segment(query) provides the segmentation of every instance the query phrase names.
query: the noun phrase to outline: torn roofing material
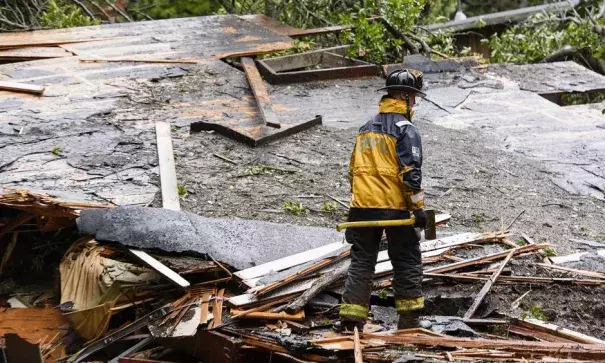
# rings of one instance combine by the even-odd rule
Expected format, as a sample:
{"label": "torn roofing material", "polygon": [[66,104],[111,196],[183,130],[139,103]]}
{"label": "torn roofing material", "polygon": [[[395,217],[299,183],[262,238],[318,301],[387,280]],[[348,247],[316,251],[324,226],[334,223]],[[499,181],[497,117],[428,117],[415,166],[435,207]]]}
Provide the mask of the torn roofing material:
{"label": "torn roofing material", "polygon": [[[86,195],[120,205],[145,205],[151,202],[159,188],[151,181],[157,174],[157,157],[154,144],[153,121],[166,120],[181,127],[197,122],[215,123],[229,119],[224,113],[234,117],[238,125],[245,124],[251,127],[262,124],[243,73],[222,62],[221,57],[257,54],[288,49],[293,39],[232,15],[225,15],[95,26],[91,27],[35,31],[24,33],[0,34],[0,49],[21,48],[23,53],[32,46],[52,45],[57,57],[17,63],[0,64],[0,78],[28,85],[46,87],[42,96],[5,91],[0,92],[0,185],[16,185],[38,190],[57,189]],[[198,62],[194,64],[115,62],[116,58],[169,60],[184,59]],[[222,84],[231,91],[236,85],[243,88],[236,98],[223,95]],[[102,59],[113,61],[100,63],[82,62],[81,59]],[[284,126],[296,126],[299,120],[286,121]],[[189,85],[196,88],[188,92],[183,91]],[[236,108],[247,112],[233,113]]]}
{"label": "torn roofing material", "polygon": [[188,251],[208,255],[237,269],[243,269],[324,245],[342,240],[342,234],[329,228],[308,227],[249,220],[204,218],[191,213],[154,208],[134,207],[120,207],[104,210],[83,210],[77,222],[80,233],[95,236],[98,241],[111,241],[146,249],[158,249],[169,252],[184,252]]}

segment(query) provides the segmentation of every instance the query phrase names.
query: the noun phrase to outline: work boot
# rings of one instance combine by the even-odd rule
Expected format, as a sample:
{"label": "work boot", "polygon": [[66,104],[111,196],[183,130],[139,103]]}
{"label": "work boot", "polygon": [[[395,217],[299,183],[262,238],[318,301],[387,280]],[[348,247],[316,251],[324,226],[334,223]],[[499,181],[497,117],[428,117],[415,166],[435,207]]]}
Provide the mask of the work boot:
{"label": "work boot", "polygon": [[422,327],[420,323],[420,311],[409,311],[407,312],[403,312],[399,313],[399,318],[397,326],[398,330],[405,329],[419,328]]}
{"label": "work boot", "polygon": [[343,320],[339,320],[333,324],[333,327],[336,332],[354,332],[354,329],[356,326],[359,332],[363,332],[364,323],[359,321]]}

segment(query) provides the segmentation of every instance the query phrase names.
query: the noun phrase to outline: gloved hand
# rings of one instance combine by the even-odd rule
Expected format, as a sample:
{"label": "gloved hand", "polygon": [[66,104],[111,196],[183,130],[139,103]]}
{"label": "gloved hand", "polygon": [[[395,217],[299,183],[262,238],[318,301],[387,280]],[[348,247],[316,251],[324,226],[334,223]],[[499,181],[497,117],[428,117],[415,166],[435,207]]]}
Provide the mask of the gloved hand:
{"label": "gloved hand", "polygon": [[420,210],[416,210],[412,211],[413,214],[416,220],[415,221],[414,227],[419,228],[426,228],[426,215],[423,209],[418,209]]}

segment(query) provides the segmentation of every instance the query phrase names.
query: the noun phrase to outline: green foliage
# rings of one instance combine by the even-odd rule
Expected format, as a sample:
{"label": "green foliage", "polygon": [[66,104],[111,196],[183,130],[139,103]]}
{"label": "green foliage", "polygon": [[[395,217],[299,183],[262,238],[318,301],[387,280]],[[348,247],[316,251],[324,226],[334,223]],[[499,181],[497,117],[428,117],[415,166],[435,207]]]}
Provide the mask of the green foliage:
{"label": "green foliage", "polygon": [[458,54],[457,48],[454,36],[454,32],[450,30],[438,30],[440,31],[430,33],[427,42],[429,46],[433,49],[449,56],[457,56]]}
{"label": "green foliage", "polygon": [[383,289],[379,292],[379,294],[378,295],[380,299],[386,300],[388,297],[388,295],[387,290]]}
{"label": "green foliage", "polygon": [[340,37],[341,41],[352,45],[349,51],[349,57],[362,57],[371,62],[378,63],[384,63],[400,61],[403,55],[402,50],[403,40],[393,36],[382,22],[368,19],[378,13],[378,2],[381,7],[380,12],[385,20],[399,32],[404,33],[410,32],[417,22],[426,0],[387,0],[383,1],[365,1],[366,7],[341,16],[340,23],[351,25],[356,29],[342,32]]}
{"label": "green foliage", "polygon": [[532,17],[523,24],[511,27],[500,35],[493,35],[490,40],[493,62],[504,62],[520,64],[538,62],[565,46],[575,47],[579,51],[588,51],[596,60],[605,59],[605,38],[595,31],[595,24],[605,25],[605,16],[598,19],[591,19],[587,16],[583,17],[576,13],[568,20],[562,20],[558,15],[539,14]]}
{"label": "green foliage", "polygon": [[209,15],[215,13],[220,7],[220,1],[204,0],[142,0],[131,2],[132,12],[137,20],[144,20],[143,13],[154,19],[161,19],[187,17]]}
{"label": "green foliage", "polygon": [[336,203],[330,202],[325,202],[325,200],[322,204],[321,210],[325,212],[333,213],[337,211],[337,208]]}
{"label": "green foliage", "polygon": [[543,250],[547,257],[557,256],[558,255],[556,251],[554,249],[548,248]]}
{"label": "green foliage", "polygon": [[252,165],[247,168],[245,173],[253,176],[267,174],[271,175],[275,173],[281,173],[279,174],[288,173],[295,173],[295,171],[291,170],[284,169],[268,165],[256,164],[257,165]]}
{"label": "green foliage", "polygon": [[547,316],[542,313],[542,308],[537,306],[530,306],[528,311],[522,313],[521,317],[523,321],[524,320],[530,317],[543,321],[547,321],[548,320]]}
{"label": "green foliage", "polygon": [[302,203],[298,201],[287,201],[285,202],[284,203],[284,209],[290,213],[297,216],[304,214],[305,214],[309,211],[302,205]]}
{"label": "green foliage", "polygon": [[56,146],[51,150],[51,153],[55,155],[60,156],[61,154],[62,149],[60,147]]}
{"label": "green foliage", "polygon": [[428,0],[422,15],[421,22],[424,24],[428,24],[441,23],[446,22],[452,19],[454,15],[457,10],[458,2],[457,0]]}
{"label": "green foliage", "polygon": [[95,25],[100,23],[95,21],[82,13],[81,9],[73,5],[65,3],[60,0],[49,0],[46,9],[40,18],[40,25],[45,28],[69,28],[73,27]]}
{"label": "green foliage", "polygon": [[483,217],[482,216],[477,214],[473,214],[472,216],[474,221],[477,223],[480,223],[484,221]]}
{"label": "green foliage", "polygon": [[188,194],[187,188],[181,185],[177,185],[177,189],[180,200],[181,199],[185,198]]}
{"label": "green foliage", "polygon": [[298,39],[294,41],[292,48],[287,49],[282,51],[263,54],[258,56],[257,59],[261,59],[270,58],[289,55],[296,54],[309,51],[315,48],[315,42],[312,40],[308,40]]}
{"label": "green foliage", "polygon": [[605,102],[605,92],[599,92],[595,93],[566,93],[562,94],[561,99],[563,105],[574,105],[594,103],[598,103]]}
{"label": "green foliage", "polygon": [[526,245],[526,243],[524,239],[519,239],[515,242],[518,246],[522,246]]}

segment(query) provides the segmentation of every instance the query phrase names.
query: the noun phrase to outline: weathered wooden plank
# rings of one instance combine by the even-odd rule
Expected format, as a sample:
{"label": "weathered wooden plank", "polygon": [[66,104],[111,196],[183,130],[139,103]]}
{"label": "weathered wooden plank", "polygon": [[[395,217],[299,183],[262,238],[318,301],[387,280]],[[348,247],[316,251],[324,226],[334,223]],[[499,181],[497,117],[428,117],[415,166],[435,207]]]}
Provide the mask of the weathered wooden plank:
{"label": "weathered wooden plank", "polygon": [[537,265],[547,269],[555,270],[563,272],[571,273],[577,275],[590,277],[598,279],[605,279],[605,274],[592,271],[582,270],[555,265],[551,264],[539,263]]}
{"label": "weathered wooden plank", "polygon": [[[475,258],[454,263],[443,266],[432,268],[425,271],[425,272],[430,273],[440,273],[452,271],[465,267],[489,262],[498,260],[507,256],[509,252],[508,250],[499,252],[488,255]],[[520,247],[514,250],[514,255],[530,252],[549,247],[549,244],[538,244],[534,245],[528,245]]]}
{"label": "weathered wooden plank", "polygon": [[350,253],[350,249],[346,249],[346,250],[340,253],[339,255],[326,258],[300,271],[298,271],[287,276],[282,280],[274,282],[270,284],[254,289],[250,292],[260,296],[279,288],[288,284],[288,283],[306,276],[320,269],[344,258],[348,257]]}
{"label": "weathered wooden plank", "polygon": [[605,347],[600,344],[564,343],[527,341],[507,339],[494,340],[471,338],[464,338],[445,336],[439,338],[416,335],[398,335],[376,334],[364,333],[362,338],[382,340],[394,344],[428,346],[436,346],[458,348],[468,348],[499,349],[517,352],[521,354],[544,354],[576,358],[597,359],[605,359]]}
{"label": "weathered wooden plank", "polygon": [[161,189],[163,208],[174,210],[180,210],[179,196],[176,176],[175,163],[171,135],[170,123],[159,121],[155,123],[156,129],[158,160],[160,172]]}
{"label": "weathered wooden plank", "polygon": [[[91,39],[93,38],[85,39],[68,39],[60,40],[47,39],[43,37],[28,39],[20,39],[10,40],[10,38],[3,36],[0,41],[0,49],[12,49],[16,48],[37,47],[46,46],[44,47],[54,46],[58,46],[64,44],[68,44],[90,42],[103,41],[107,40],[120,39],[124,37],[110,37]],[[22,33],[16,33],[13,35],[17,36],[22,35]]]}
{"label": "weathered wooden plank", "polygon": [[0,60],[17,61],[24,61],[42,59],[55,58],[70,57],[73,55],[71,53],[59,47],[29,47],[27,48],[21,48],[4,50],[0,51]]}
{"label": "weathered wooden plank", "polygon": [[140,250],[130,249],[130,252],[140,259],[156,271],[183,288],[190,286],[190,283],[175,272],[167,267],[163,264],[150,255],[145,252]]}
{"label": "weathered wooden plank", "polygon": [[596,344],[605,345],[605,341],[597,338],[562,327],[558,326],[554,324],[531,318],[521,320],[517,319],[515,321],[518,325],[529,328],[533,330],[537,330],[546,332],[566,339],[581,343],[590,344]]}
{"label": "weathered wooden plank", "polygon": [[342,248],[345,244],[337,242],[293,255],[240,271],[234,273],[235,276],[242,280],[249,280],[263,276],[273,271],[276,272],[282,271],[287,269],[313,260]]}
{"label": "weathered wooden plank", "polygon": [[482,288],[475,299],[473,303],[469,308],[465,314],[463,319],[469,319],[473,316],[483,300],[495,282],[502,272],[507,263],[508,263],[515,253],[515,248],[509,252],[509,253],[499,267],[488,280]]}
{"label": "weathered wooden plank", "polygon": [[[295,255],[237,272],[234,275],[243,280],[246,285],[250,287],[255,287],[260,278],[271,272],[277,272],[306,263],[335,251],[343,246],[348,246],[341,243],[335,243],[312,250],[303,252]],[[442,238],[420,244],[423,254],[423,258],[437,256],[445,252],[448,248],[460,246],[471,243],[476,243],[495,242],[507,235],[497,233],[464,233],[456,235]],[[379,251],[377,262],[379,264],[386,261],[386,266],[390,266],[388,251]],[[447,215],[443,215],[442,220],[447,220]]]}
{"label": "weathered wooden plank", "polygon": [[[459,262],[440,267],[437,269],[446,269],[443,271],[449,271],[454,270],[469,265],[479,264],[504,258],[509,251],[502,252],[478,258]],[[296,294],[311,288],[313,284],[317,279],[311,279],[299,282],[294,282],[282,287],[273,294],[271,294],[271,299],[290,294]],[[234,306],[243,306],[255,303],[259,303],[264,300],[254,294],[249,293],[231,297],[228,302]],[[382,254],[387,260],[376,265],[375,272],[375,276],[381,276],[390,273],[393,268],[391,263],[388,259],[388,252],[383,250]],[[447,244],[440,245],[435,243],[437,241],[432,241],[431,244],[423,248],[421,243],[421,250],[426,249],[430,251],[423,253],[423,259],[437,251],[441,253],[446,251]],[[548,247],[548,244],[524,246],[515,251],[515,255],[521,253]],[[474,234],[469,234],[465,243],[470,243],[479,235],[481,239],[484,234],[477,234],[470,236]],[[462,244],[458,238],[454,239],[452,235],[452,239],[447,241],[458,246]],[[426,272],[435,272],[430,269]],[[321,270],[324,273],[330,272]],[[379,259],[381,255],[379,252]]]}
{"label": "weathered wooden plank", "polygon": [[100,63],[115,62],[122,62],[145,63],[154,63],[177,64],[198,64],[197,60],[162,59],[144,58],[110,58],[112,59],[105,58],[101,59],[97,58],[79,58],[80,62]]}
{"label": "weathered wooden plank", "polygon": [[360,343],[359,332],[357,327],[355,327],[354,330],[354,355],[355,363],[363,363],[363,358],[361,345]]}
{"label": "weathered wooden plank", "polygon": [[563,256],[556,256],[550,257],[550,261],[554,264],[562,264],[570,262],[576,262],[581,261],[581,259],[585,256],[595,253],[599,256],[604,257],[605,257],[605,249],[600,249],[594,252],[581,252]]}
{"label": "weathered wooden plank", "polygon": [[[265,312],[261,311],[249,313],[241,316],[241,318],[254,319],[280,320],[299,321],[303,321],[305,317],[304,311],[302,310],[295,314],[291,314],[284,312],[275,313],[273,312]],[[232,314],[237,315],[244,312],[241,310],[232,309],[231,312]]]}
{"label": "weathered wooden plank", "polygon": [[242,57],[241,62],[247,78],[256,100],[257,104],[266,126],[277,128],[281,128],[281,125],[271,103],[268,92],[266,88],[263,80],[257,68],[253,59],[249,57]]}
{"label": "weathered wooden plank", "polygon": [[37,85],[22,83],[6,81],[0,81],[0,90],[7,91],[26,93],[37,95],[42,95],[46,87]]}

